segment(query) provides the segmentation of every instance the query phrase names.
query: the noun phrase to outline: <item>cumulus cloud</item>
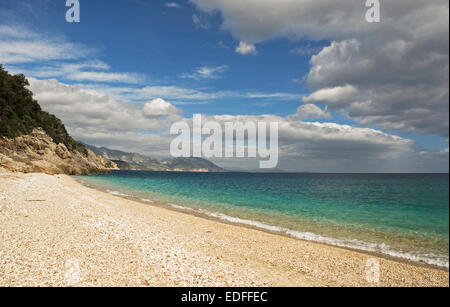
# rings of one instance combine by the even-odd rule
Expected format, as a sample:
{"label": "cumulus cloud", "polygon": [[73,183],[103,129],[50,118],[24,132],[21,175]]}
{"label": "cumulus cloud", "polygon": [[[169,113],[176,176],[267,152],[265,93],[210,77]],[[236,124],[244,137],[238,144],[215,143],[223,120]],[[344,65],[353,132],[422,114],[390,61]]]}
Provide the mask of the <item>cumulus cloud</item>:
{"label": "cumulus cloud", "polygon": [[153,99],[152,101],[144,103],[143,112],[144,116],[150,118],[155,118],[172,115],[174,114],[178,114],[182,113],[181,109],[178,108],[174,106],[170,103],[160,98],[156,98],[158,99]]}
{"label": "cumulus cloud", "polygon": [[114,98],[99,90],[88,89],[81,85],[73,85],[65,84],[53,79],[45,80],[40,80],[29,78],[30,86],[35,98],[45,111],[53,113],[63,121],[71,135],[77,139],[86,143],[126,151],[139,152],[159,157],[168,156],[170,140],[168,136],[161,135],[161,131],[166,131],[172,123],[181,120],[181,110],[161,99],[156,99],[147,103],[128,103]]}
{"label": "cumulus cloud", "polygon": [[331,88],[324,88],[314,92],[308,96],[303,98],[303,101],[307,103],[315,103],[326,102],[330,104],[336,104],[344,102],[345,104],[349,100],[355,97],[358,91],[355,87],[350,85],[344,86],[339,86]]}
{"label": "cumulus cloud", "polygon": [[314,0],[281,0],[277,1],[269,0],[190,0],[200,9],[207,12],[220,11],[223,17],[222,29],[229,30],[239,40],[251,43],[257,43],[279,37],[286,37],[293,39],[308,37],[323,39],[334,37],[341,37],[349,33],[360,32],[374,26],[369,24],[364,20],[365,10],[364,3],[356,6],[354,0],[344,0],[337,2],[333,0],[318,1]]}
{"label": "cumulus cloud", "polygon": [[[81,86],[76,86],[65,84],[53,79],[45,80],[40,80],[29,78],[30,84],[30,88],[33,92],[35,97],[43,108],[45,110],[55,114],[62,119],[65,124],[71,128],[88,129],[95,129],[99,131],[152,131],[156,132],[168,127],[169,123],[180,119],[178,108],[169,107],[159,111],[164,113],[165,118],[150,118],[144,115],[144,104],[128,103],[116,99],[100,91],[87,89]],[[161,106],[161,104],[155,103],[150,107]]]}
{"label": "cumulus cloud", "polygon": [[386,44],[382,47],[373,46],[371,42],[358,42],[353,39],[334,43],[329,47],[324,48],[318,55],[312,57],[311,62],[312,66],[307,79],[307,84],[318,90],[309,97],[311,102],[330,87],[337,89],[350,86],[359,90],[353,92],[351,96],[342,99],[338,96],[334,99],[329,97],[323,101],[329,102],[330,108],[340,108],[347,109],[349,115],[365,125],[376,125],[382,128],[436,134],[443,136],[448,136],[448,116],[449,110],[448,97],[448,47],[436,45],[438,38],[432,39],[428,37],[422,41],[416,39],[409,42],[394,42]]}
{"label": "cumulus cloud", "polygon": [[[287,171],[338,172],[382,172],[386,173],[395,172],[448,172],[448,151],[428,151],[421,153],[416,151],[417,144],[412,140],[383,132],[375,129],[354,127],[353,126],[331,123],[306,122],[295,119],[291,116],[283,117],[270,115],[252,116],[232,116],[228,115],[208,117],[203,120],[213,119],[221,122],[230,121],[263,121],[269,123],[275,121],[279,122],[279,169]],[[258,159],[246,159],[240,164],[237,160],[222,158],[213,161],[225,167],[242,167],[242,165],[258,168]]]}
{"label": "cumulus cloud", "polygon": [[76,139],[85,143],[107,148],[129,152],[135,152],[148,155],[152,157],[163,158],[168,158],[171,139],[170,137],[156,134],[143,133],[134,131],[130,132],[124,131],[106,131],[88,128],[70,128],[70,132]]}
{"label": "cumulus cloud", "polygon": [[[296,171],[421,171],[420,164],[426,170],[430,170],[430,164],[437,168],[448,163],[448,153],[441,153],[433,158],[432,153],[420,154],[415,152],[416,145],[414,141],[385,133],[375,129],[361,128],[332,123],[303,122],[301,118],[328,117],[328,112],[313,105],[302,105],[296,114],[285,117],[270,115],[248,116],[235,116],[229,115],[205,116],[204,120],[213,120],[223,123],[227,121],[279,122],[280,164],[281,169]],[[63,120],[69,131],[76,139],[90,144],[146,154],[159,157],[169,156],[170,143],[173,138],[168,133],[171,124],[179,120],[192,121],[181,116],[181,110],[163,99],[157,98],[145,103],[127,103],[114,98],[99,90],[88,89],[80,85],[68,85],[55,80],[37,80],[30,77],[30,89],[35,93],[35,97],[44,109],[56,115]],[[235,160],[231,162],[248,168],[252,161]],[[226,167],[230,161],[223,160],[215,161]]]}
{"label": "cumulus cloud", "polygon": [[240,54],[245,55],[255,55],[258,53],[256,49],[255,45],[247,43],[243,41],[242,40],[236,48],[235,51]]}
{"label": "cumulus cloud", "polygon": [[330,118],[331,116],[327,109],[323,110],[317,106],[313,104],[304,104],[299,107],[294,115],[290,116],[289,119],[297,120],[318,119],[326,118]]}
{"label": "cumulus cloud", "polygon": [[349,115],[362,124],[375,125],[385,129],[395,129],[448,136],[449,96],[448,92],[449,56],[448,42],[449,30],[449,4],[447,0],[400,0],[381,3],[381,23],[368,23],[365,19],[366,8],[363,1],[359,6],[352,0],[335,1],[331,0],[318,1],[314,0],[282,0],[278,1],[264,0],[191,0],[201,10],[207,12],[219,11],[222,15],[223,21],[222,28],[230,31],[237,40],[253,44],[277,38],[321,40],[329,40],[331,44],[312,57],[310,70],[305,82],[315,93],[321,90],[351,86],[358,90],[358,95],[347,100],[331,101],[329,107],[347,110]]}
{"label": "cumulus cloud", "polygon": [[[212,116],[207,118],[222,121],[278,121],[280,125],[280,168],[293,171],[351,172],[448,171],[448,148],[441,151],[419,151],[414,141],[377,130],[332,123],[305,122],[306,119],[329,118],[329,110],[342,109],[362,124],[385,128],[448,135],[448,0],[400,0],[382,4],[382,24],[368,24],[364,18],[366,8],[348,0],[299,1],[293,0],[192,0],[204,12],[221,11],[223,18],[222,29],[229,30],[240,43],[236,51],[245,54],[257,54],[256,44],[275,38],[284,37],[293,40],[306,37],[313,40],[327,40],[331,43],[314,54],[311,59],[311,68],[304,81],[312,90],[295,113],[285,117],[270,115],[248,116]],[[288,93],[216,91],[161,85],[118,87],[97,84],[103,82],[137,83],[139,76],[111,71],[109,65],[99,61],[86,61],[93,51],[63,40],[48,39],[39,34],[9,26],[0,26],[0,62],[17,65],[19,73],[22,64],[40,62],[40,67],[26,75],[45,78],[52,77],[82,82],[91,81],[91,85],[70,85],[54,80],[39,80],[30,78],[31,89],[44,109],[60,117],[74,137],[87,143],[158,156],[167,156],[171,137],[166,133],[173,122],[183,119],[180,109],[174,106],[186,103],[204,103],[219,98],[282,99],[301,102],[302,96]],[[200,12],[192,17],[197,27],[206,29],[210,27],[207,17]],[[191,71],[199,77],[216,75],[208,69]],[[77,60],[71,64],[50,64],[46,61]],[[300,54],[310,51],[298,49]],[[322,109],[314,104],[328,106]]]}
{"label": "cumulus cloud", "polygon": [[[338,172],[404,172],[428,170],[432,162],[435,171],[443,171],[442,166],[445,165],[445,160],[435,164],[433,160],[424,161],[415,150],[416,145],[414,141],[382,132],[375,129],[352,127],[352,126],[333,123],[306,122],[296,119],[291,116],[281,117],[272,115],[250,116],[237,116],[226,115],[205,117],[203,121],[214,120],[223,123],[228,121],[255,122],[265,122],[269,123],[275,121],[279,123],[279,169],[289,171]],[[236,160],[217,158],[213,161],[225,167],[240,167]],[[246,166],[253,165],[256,170],[258,159],[247,159],[242,164]]]}

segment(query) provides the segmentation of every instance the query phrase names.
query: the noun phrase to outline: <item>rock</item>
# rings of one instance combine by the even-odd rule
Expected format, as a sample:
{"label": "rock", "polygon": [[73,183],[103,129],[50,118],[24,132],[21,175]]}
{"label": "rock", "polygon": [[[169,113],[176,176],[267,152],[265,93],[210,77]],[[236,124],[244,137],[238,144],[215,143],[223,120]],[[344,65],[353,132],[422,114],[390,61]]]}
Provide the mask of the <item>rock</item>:
{"label": "rock", "polygon": [[55,153],[62,159],[67,159],[71,158],[71,154],[70,153],[64,144],[60,143],[61,144],[58,144],[55,150]]}
{"label": "rock", "polygon": [[57,144],[41,129],[34,129],[30,134],[17,137],[13,139],[4,138],[0,138],[0,171],[25,172],[23,173],[40,172],[51,174],[68,174],[72,175],[79,174],[104,173],[114,169],[118,169],[116,164],[88,150],[86,156],[78,151],[70,152],[64,144]]}

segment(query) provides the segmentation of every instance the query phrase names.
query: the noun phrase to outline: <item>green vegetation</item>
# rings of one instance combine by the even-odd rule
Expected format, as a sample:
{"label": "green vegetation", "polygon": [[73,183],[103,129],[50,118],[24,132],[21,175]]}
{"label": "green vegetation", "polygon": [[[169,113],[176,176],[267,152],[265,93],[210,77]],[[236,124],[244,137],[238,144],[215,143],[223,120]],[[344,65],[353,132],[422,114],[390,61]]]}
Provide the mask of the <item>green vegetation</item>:
{"label": "green vegetation", "polygon": [[87,156],[87,150],[85,146],[75,141],[67,132],[65,127],[59,119],[53,115],[43,111],[37,101],[32,98],[33,93],[25,87],[29,85],[27,78],[23,74],[15,75],[10,75],[0,64],[0,136],[11,138],[31,133],[34,128],[42,128],[57,144],[62,143],[72,152],[77,151]]}

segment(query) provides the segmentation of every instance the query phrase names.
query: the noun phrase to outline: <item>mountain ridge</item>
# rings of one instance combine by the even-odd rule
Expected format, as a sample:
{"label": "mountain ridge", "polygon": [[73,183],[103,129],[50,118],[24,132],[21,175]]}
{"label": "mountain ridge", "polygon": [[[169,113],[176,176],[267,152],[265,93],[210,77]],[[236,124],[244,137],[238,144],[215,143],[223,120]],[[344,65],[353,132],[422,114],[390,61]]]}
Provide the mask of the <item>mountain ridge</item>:
{"label": "mountain ridge", "polygon": [[183,172],[181,171],[194,172],[226,172],[226,170],[203,158],[176,158],[165,160],[161,160],[137,153],[133,152],[128,152],[106,148],[107,147],[98,147],[88,144],[84,144],[88,149],[101,156],[112,161],[122,169],[155,171],[175,171]]}

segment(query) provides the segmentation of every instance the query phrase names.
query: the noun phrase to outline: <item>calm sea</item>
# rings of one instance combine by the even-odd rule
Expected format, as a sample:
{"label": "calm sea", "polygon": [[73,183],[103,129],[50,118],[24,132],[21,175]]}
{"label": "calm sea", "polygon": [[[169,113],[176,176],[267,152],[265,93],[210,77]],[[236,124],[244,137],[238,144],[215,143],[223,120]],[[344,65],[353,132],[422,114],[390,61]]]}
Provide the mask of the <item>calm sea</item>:
{"label": "calm sea", "polygon": [[447,267],[449,262],[449,174],[286,174],[232,173],[177,173],[134,171],[116,171],[106,175],[80,176],[81,180],[100,188],[106,189],[112,194],[133,196],[146,200],[156,200],[165,202],[171,206],[189,211],[195,210],[207,215],[234,222],[238,222],[288,234],[298,238],[382,253],[390,255]]}

